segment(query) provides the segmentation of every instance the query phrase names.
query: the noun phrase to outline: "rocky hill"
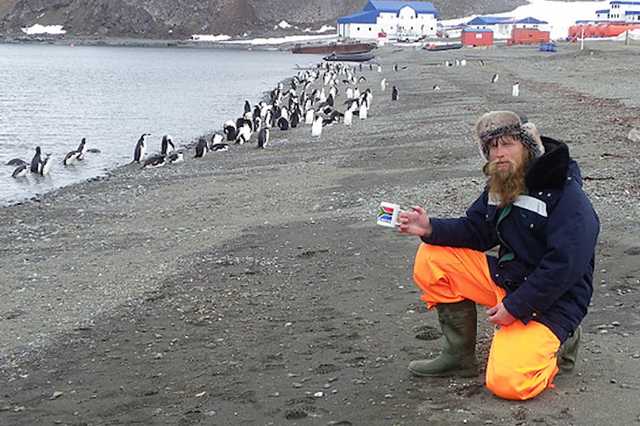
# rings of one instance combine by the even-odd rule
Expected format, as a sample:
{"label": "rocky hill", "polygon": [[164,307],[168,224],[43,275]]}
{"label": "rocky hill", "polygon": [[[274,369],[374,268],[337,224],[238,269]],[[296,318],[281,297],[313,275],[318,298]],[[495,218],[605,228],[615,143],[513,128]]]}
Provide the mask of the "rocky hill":
{"label": "rocky hill", "polygon": [[[75,36],[161,38],[184,38],[196,33],[205,34],[264,34],[273,32],[275,24],[283,20],[303,28],[325,24],[335,24],[336,18],[360,10],[368,0],[148,0],[0,0],[0,32],[7,35],[20,34],[20,28],[36,24],[49,25],[63,25],[68,35]],[[526,1],[522,0],[434,0],[434,4],[443,18],[459,17],[474,13],[489,13],[510,10]]]}

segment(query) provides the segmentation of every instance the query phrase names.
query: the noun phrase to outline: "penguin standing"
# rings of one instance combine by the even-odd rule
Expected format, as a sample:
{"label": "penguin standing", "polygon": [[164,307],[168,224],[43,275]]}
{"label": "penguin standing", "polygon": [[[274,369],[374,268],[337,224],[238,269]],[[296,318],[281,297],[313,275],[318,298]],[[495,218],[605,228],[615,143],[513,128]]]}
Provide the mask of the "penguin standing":
{"label": "penguin standing", "polygon": [[245,100],[244,107],[244,113],[250,113],[251,111],[251,106],[249,101],[247,100]]}
{"label": "penguin standing", "polygon": [[206,154],[208,152],[208,148],[206,139],[202,137],[200,137],[197,144],[195,148],[195,153],[194,158],[203,158]]}
{"label": "penguin standing", "polygon": [[[166,155],[170,152],[175,150],[175,146],[172,141],[172,139],[169,135],[165,135],[162,137],[161,146],[161,155]],[[169,151],[169,146],[171,147],[171,151]]]}
{"label": "penguin standing", "polygon": [[519,82],[517,81],[513,83],[512,90],[512,96],[514,97],[518,97],[519,95]]}
{"label": "penguin standing", "polygon": [[380,83],[381,91],[385,92],[384,91],[386,90],[387,82],[386,78],[383,78]]}
{"label": "penguin standing", "polygon": [[399,92],[398,88],[394,85],[392,88],[392,93],[391,100],[393,101],[397,101],[399,96]]}
{"label": "penguin standing", "polygon": [[380,65],[378,65],[377,70],[378,73],[382,73],[382,66]]}
{"label": "penguin standing", "polygon": [[31,161],[30,166],[30,171],[33,173],[39,173],[40,164],[42,160],[41,159],[41,149],[38,145],[35,150],[35,154]]}
{"label": "penguin standing", "polygon": [[237,130],[235,122],[233,120],[229,120],[224,123],[223,128],[223,133],[226,135],[227,141],[233,141],[236,139],[237,135]]}
{"label": "penguin standing", "polygon": [[361,103],[358,115],[361,120],[366,119],[368,116],[368,105],[367,107],[366,103]]}
{"label": "penguin standing", "polygon": [[18,178],[26,177],[29,170],[27,164],[21,164],[23,165],[19,165],[14,171],[13,170],[12,177],[17,179]]}
{"label": "penguin standing", "polygon": [[82,161],[87,151],[86,142],[86,138],[83,137],[77,149],[76,150],[78,153],[77,159],[78,161]]}
{"label": "penguin standing", "polygon": [[432,90],[436,92],[439,92],[440,90],[440,88],[437,84],[433,86]]}
{"label": "penguin standing", "polygon": [[314,120],[314,117],[315,113],[313,109],[308,109],[305,116],[305,124],[313,124]]}
{"label": "penguin standing", "polygon": [[351,108],[350,108],[346,110],[344,114],[344,120],[343,118],[344,125],[350,126],[352,124],[353,116],[353,112]]}
{"label": "penguin standing", "polygon": [[499,75],[500,74],[496,73],[492,76],[491,81],[491,83],[497,83],[499,79]]}
{"label": "penguin standing", "polygon": [[322,133],[322,123],[323,119],[321,115],[317,114],[319,115],[316,115],[313,121],[312,128],[312,137],[320,137]]}
{"label": "penguin standing", "polygon": [[134,154],[133,161],[134,162],[140,163],[144,157],[146,148],[145,145],[145,138],[151,134],[147,133],[143,133],[136,144],[136,146],[134,150]]}
{"label": "penguin standing", "polygon": [[262,149],[266,148],[267,145],[269,141],[269,129],[265,127],[262,127],[258,133],[258,148]]}
{"label": "penguin standing", "polygon": [[214,133],[211,138],[210,145],[209,147],[211,151],[213,151],[213,147],[219,144],[222,144],[224,139],[222,135],[218,133]]}
{"label": "penguin standing", "polygon": [[292,113],[291,115],[290,124],[292,128],[296,128],[300,122],[300,114],[299,114],[297,109],[295,109]]}
{"label": "penguin standing", "polygon": [[52,164],[52,158],[50,154],[46,154],[48,155],[44,158],[40,164],[38,171],[38,173],[42,176],[47,176],[50,172]]}

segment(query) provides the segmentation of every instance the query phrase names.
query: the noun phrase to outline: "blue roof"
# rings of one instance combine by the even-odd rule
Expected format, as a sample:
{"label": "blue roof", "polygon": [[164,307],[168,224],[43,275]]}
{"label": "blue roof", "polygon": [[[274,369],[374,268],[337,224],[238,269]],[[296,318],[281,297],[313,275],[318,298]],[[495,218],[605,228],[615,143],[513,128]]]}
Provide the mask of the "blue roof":
{"label": "blue roof", "polygon": [[610,4],[611,5],[617,4],[622,5],[640,5],[640,2],[638,1],[611,1]]}
{"label": "blue roof", "polygon": [[493,30],[489,29],[481,29],[467,28],[462,31],[464,32],[480,33],[491,32],[492,34]]}
{"label": "blue roof", "polygon": [[517,24],[548,24],[548,22],[536,19],[536,18],[531,17],[527,17],[527,18],[522,19],[515,22]]}
{"label": "blue roof", "polygon": [[466,23],[469,25],[493,25],[503,23],[511,22],[513,18],[507,17],[499,17],[483,16],[479,16]]}
{"label": "blue roof", "polygon": [[625,15],[640,15],[640,11],[627,11],[626,10]]}
{"label": "blue roof", "polygon": [[364,12],[360,12],[350,15],[342,17],[337,19],[337,24],[361,23],[370,24],[374,24],[377,22],[378,12],[374,11],[368,11]]}
{"label": "blue roof", "polygon": [[609,9],[603,9],[601,10],[596,10],[596,14],[609,13]]}
{"label": "blue roof", "polygon": [[401,8],[408,6],[415,10],[417,13],[438,15],[437,11],[431,2],[419,1],[404,1],[382,0],[369,0],[363,9],[365,11],[374,10],[378,12],[394,13],[398,13]]}

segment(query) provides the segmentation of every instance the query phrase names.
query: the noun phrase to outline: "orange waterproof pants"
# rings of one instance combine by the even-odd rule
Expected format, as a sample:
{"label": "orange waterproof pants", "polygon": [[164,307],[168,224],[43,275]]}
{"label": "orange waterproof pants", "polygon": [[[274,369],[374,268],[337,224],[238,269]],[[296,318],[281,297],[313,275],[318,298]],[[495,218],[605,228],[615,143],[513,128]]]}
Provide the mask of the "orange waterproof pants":
{"label": "orange waterproof pants", "polygon": [[[558,371],[556,357],[560,344],[558,339],[545,325],[531,320],[526,325],[518,320],[508,326],[497,328],[494,334],[486,370],[486,387],[498,397],[513,400],[525,400],[535,397],[548,387],[553,387],[552,382]],[[430,309],[440,303],[453,303],[469,299],[488,307],[492,307],[501,302],[506,295],[506,291],[494,283],[491,277],[485,253],[469,249],[446,247],[421,244],[417,253],[414,268],[414,281],[423,293],[421,298]]]}

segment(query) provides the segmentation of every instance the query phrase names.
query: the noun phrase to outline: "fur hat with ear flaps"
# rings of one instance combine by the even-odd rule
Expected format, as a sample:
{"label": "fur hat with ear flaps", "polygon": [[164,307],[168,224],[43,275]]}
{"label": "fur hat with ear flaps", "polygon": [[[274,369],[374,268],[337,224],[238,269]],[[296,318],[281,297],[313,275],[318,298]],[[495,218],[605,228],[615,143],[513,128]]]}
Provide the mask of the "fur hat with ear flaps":
{"label": "fur hat with ear flaps", "polygon": [[489,155],[489,143],[496,138],[508,135],[517,137],[531,153],[534,159],[543,155],[545,150],[541,140],[539,132],[534,124],[529,122],[523,124],[518,115],[510,111],[492,111],[483,115],[477,122],[475,126],[475,133],[479,143],[480,151],[484,159],[488,161]]}

